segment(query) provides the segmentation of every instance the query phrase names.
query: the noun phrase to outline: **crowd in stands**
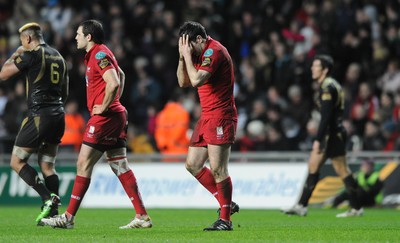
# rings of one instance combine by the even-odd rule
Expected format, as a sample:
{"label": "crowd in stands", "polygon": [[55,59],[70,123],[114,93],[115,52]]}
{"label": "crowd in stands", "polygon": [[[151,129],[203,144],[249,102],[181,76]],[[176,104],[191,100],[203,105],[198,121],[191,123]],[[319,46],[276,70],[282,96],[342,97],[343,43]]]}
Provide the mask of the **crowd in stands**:
{"label": "crowd in stands", "polygon": [[[181,0],[167,1],[155,0],[87,1],[65,0],[0,0],[0,61],[2,65],[19,45],[18,28],[27,22],[36,21],[42,25],[46,42],[60,51],[67,61],[69,70],[71,100],[78,102],[77,113],[84,119],[88,118],[86,103],[83,57],[85,53],[76,49],[75,35],[78,24],[84,20],[93,18],[104,22],[107,44],[114,53],[119,64],[126,74],[126,84],[124,94],[121,100],[129,112],[130,132],[130,149],[134,152],[155,152],[164,149],[157,146],[156,136],[157,116],[171,98],[177,88],[176,69],[178,62],[178,28],[186,20],[197,21],[204,25],[209,35],[225,45],[233,58],[235,69],[235,95],[239,118],[236,142],[233,147],[233,151],[309,150],[318,128],[319,119],[313,102],[317,87],[310,77],[310,63],[315,54],[330,54],[336,62],[333,76],[344,86],[346,103],[345,126],[348,132],[348,150],[392,151],[399,149],[400,89],[400,0]],[[0,151],[9,152],[26,108],[23,97],[24,77],[16,77],[13,81],[0,83],[0,137],[3,142]],[[189,113],[188,136],[200,113],[196,89],[183,89],[179,97],[172,98]],[[80,131],[81,127],[74,123],[75,128]],[[82,119],[70,119],[72,123]]]}

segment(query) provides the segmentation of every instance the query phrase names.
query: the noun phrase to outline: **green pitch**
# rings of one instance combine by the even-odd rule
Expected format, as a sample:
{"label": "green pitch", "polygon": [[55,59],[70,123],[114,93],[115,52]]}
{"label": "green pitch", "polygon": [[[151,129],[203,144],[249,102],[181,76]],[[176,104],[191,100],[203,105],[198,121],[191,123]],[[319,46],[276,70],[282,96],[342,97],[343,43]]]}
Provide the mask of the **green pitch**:
{"label": "green pitch", "polygon": [[[133,215],[132,211],[127,209],[80,209],[75,224],[75,228],[71,230],[57,229],[36,226],[34,220],[39,212],[39,207],[14,207],[0,206],[0,242],[78,242],[82,243],[91,242],[400,242],[400,211],[393,209],[366,209],[364,217],[350,218],[335,218],[336,213],[343,212],[339,210],[310,208],[308,217],[289,216],[283,215],[277,210],[249,210],[243,209],[232,217],[234,225],[234,230],[230,232],[203,232],[202,229],[215,221],[217,217],[216,210],[168,209],[148,209],[153,221],[153,229],[141,229],[121,230],[117,227],[128,223]],[[61,211],[65,210],[64,206]]]}

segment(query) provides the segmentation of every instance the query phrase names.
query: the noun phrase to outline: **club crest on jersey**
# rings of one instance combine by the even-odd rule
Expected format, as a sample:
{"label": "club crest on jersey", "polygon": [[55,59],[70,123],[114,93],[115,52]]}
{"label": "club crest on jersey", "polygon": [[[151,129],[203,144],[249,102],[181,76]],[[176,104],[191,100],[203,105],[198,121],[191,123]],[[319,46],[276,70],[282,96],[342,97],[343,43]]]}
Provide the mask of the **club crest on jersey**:
{"label": "club crest on jersey", "polygon": [[103,69],[110,65],[110,61],[106,58],[103,58],[102,60],[98,62],[99,67],[102,69]]}
{"label": "club crest on jersey", "polygon": [[222,126],[218,126],[216,129],[217,137],[217,139],[222,139],[224,134],[223,129],[223,127]]}
{"label": "club crest on jersey", "polygon": [[209,66],[210,66],[212,59],[208,57],[204,58],[204,59],[201,65],[202,67]]}
{"label": "club crest on jersey", "polygon": [[95,54],[95,58],[99,60],[104,58],[105,56],[106,58],[106,53],[101,51]]}
{"label": "club crest on jersey", "polygon": [[213,52],[213,49],[210,48],[208,49],[204,52],[204,57],[208,57],[212,56]]}
{"label": "club crest on jersey", "polygon": [[95,127],[94,126],[90,126],[89,129],[89,133],[93,134],[95,131]]}

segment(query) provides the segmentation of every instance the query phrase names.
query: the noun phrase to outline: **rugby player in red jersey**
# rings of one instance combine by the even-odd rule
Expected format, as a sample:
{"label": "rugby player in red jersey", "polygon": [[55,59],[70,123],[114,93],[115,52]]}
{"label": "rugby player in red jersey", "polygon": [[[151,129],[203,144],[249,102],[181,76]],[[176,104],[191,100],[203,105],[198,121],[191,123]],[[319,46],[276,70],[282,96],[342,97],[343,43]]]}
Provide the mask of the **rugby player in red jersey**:
{"label": "rugby player in red jersey", "polygon": [[[220,204],[220,210],[219,219],[211,226],[204,229],[205,231],[218,230],[232,230],[231,214],[239,211],[239,206],[232,201],[232,183],[228,171],[228,164],[232,143],[234,143],[237,124],[237,112],[234,100],[233,90],[234,84],[234,70],[232,60],[226,48],[219,42],[207,35],[204,27],[200,23],[188,21],[179,28],[179,62],[177,70],[178,83],[180,87],[195,87],[199,95],[202,112],[191,137],[186,163],[186,168],[209,192],[213,194]],[[205,167],[206,160],[209,160],[210,168]]]}
{"label": "rugby player in red jersey", "polygon": [[63,228],[73,228],[74,224],[74,218],[79,208],[81,202],[89,186],[93,168],[97,161],[105,154],[109,165],[113,171],[118,177],[124,189],[131,201],[136,211],[135,217],[129,224],[120,227],[121,229],[136,228],[148,228],[152,227],[152,222],[146,211],[142,201],[135,177],[131,169],[129,168],[126,156],[126,145],[127,113],[125,107],[121,105],[119,98],[122,94],[125,79],[123,71],[120,69],[113,53],[104,44],[104,31],[101,23],[95,20],[88,20],[81,23],[78,28],[76,37],[78,49],[86,50],[85,63],[87,65],[86,74],[87,106],[92,116],[88,121],[77,163],[77,175],[75,180],[70,202],[65,213],[51,218],[45,218],[41,220],[42,225]]}

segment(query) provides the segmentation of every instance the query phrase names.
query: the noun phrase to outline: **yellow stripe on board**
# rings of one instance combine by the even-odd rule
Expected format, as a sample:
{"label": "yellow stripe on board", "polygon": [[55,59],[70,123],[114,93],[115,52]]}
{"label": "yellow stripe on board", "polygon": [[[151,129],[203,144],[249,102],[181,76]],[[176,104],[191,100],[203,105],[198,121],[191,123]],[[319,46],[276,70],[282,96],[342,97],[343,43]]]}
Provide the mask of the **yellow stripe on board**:
{"label": "yellow stripe on board", "polygon": [[309,201],[310,204],[315,204],[322,203],[328,199],[329,198],[334,196],[344,188],[344,185],[340,177],[334,176],[327,176],[319,181],[317,184],[315,189]]}
{"label": "yellow stripe on board", "polygon": [[380,171],[379,174],[379,179],[382,181],[386,180],[387,177],[397,168],[398,164],[398,162],[392,161],[387,163],[386,164]]}

